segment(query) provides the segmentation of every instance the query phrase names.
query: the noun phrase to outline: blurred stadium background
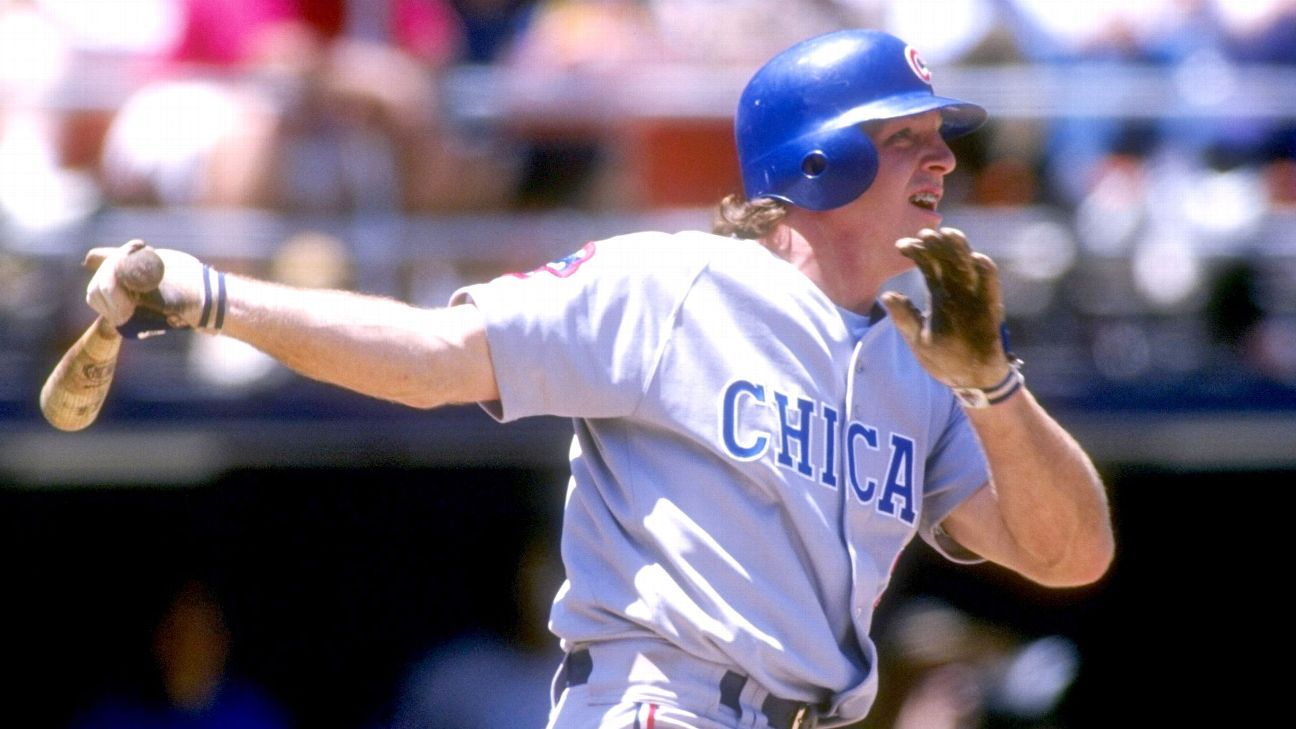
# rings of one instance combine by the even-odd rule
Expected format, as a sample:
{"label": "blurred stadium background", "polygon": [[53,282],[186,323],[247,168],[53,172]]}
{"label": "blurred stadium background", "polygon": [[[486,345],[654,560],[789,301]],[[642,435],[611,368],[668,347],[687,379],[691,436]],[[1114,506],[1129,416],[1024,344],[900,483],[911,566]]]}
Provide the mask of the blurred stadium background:
{"label": "blurred stadium background", "polygon": [[[991,569],[948,567],[921,545],[908,552],[878,613],[877,634],[893,662],[871,727],[1093,727],[1196,716],[1220,703],[1197,691],[1221,662],[1218,641],[1242,645],[1265,629],[1265,604],[1243,580],[1278,558],[1262,540],[1296,465],[1296,3],[1289,0],[1050,3],[1045,0],[333,0],[7,0],[0,3],[0,521],[6,596],[0,609],[9,726],[125,726],[226,716],[234,727],[540,726],[519,717],[522,688],[541,703],[552,655],[531,583],[550,593],[569,425],[544,419],[497,427],[473,407],[418,413],[301,380],[235,343],[178,334],[127,346],[101,420],[81,434],[57,433],[40,419],[36,395],[48,370],[93,316],[82,304],[84,250],[136,238],[189,251],[220,267],[303,285],[343,286],[435,306],[459,285],[538,265],[596,238],[639,229],[708,228],[712,203],[738,187],[728,119],[743,83],[762,59],[800,37],[845,25],[884,27],[913,42],[934,68],[937,92],[984,103],[993,123],[959,145],[944,212],[1003,269],[1013,342],[1033,390],[1091,451],[1108,481],[1118,528],[1118,563],[1099,585],[1049,593]],[[240,704],[212,691],[222,680],[262,699]]]}

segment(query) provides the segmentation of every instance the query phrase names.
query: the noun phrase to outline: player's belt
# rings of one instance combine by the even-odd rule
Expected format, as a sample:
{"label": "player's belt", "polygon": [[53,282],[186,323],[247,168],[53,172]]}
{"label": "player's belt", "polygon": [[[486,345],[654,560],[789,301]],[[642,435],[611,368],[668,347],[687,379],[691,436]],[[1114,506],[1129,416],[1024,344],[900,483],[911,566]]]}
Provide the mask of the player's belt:
{"label": "player's belt", "polygon": [[[818,713],[812,705],[805,703],[768,695],[762,703],[761,710],[772,729],[814,729],[817,724]],[[720,683],[720,700],[722,704],[731,708],[741,717],[742,713],[739,697],[749,677],[728,670]]]}
{"label": "player's belt", "polygon": [[[767,724],[773,729],[813,729],[817,726],[818,712],[813,704],[767,695],[761,705],[761,711],[765,716]],[[565,657],[560,676],[554,687],[560,690],[573,686],[583,685],[588,682],[593,668],[593,660],[588,650],[582,649],[570,653]],[[747,676],[728,670],[719,683],[720,703],[734,710],[741,719],[742,713],[740,695],[748,680]]]}

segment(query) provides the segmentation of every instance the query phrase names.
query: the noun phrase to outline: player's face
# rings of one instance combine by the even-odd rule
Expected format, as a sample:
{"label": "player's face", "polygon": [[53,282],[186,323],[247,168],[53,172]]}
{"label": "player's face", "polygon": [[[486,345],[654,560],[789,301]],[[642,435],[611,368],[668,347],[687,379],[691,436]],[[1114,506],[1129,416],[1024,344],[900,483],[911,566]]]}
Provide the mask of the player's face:
{"label": "player's face", "polygon": [[940,133],[942,118],[939,110],[873,123],[865,128],[877,148],[879,161],[877,176],[868,190],[850,205],[852,216],[870,231],[876,230],[879,244],[892,246],[897,239],[914,235],[923,228],[938,228],[942,219],[937,210],[944,193],[944,178],[955,168],[955,157]]}
{"label": "player's face", "polygon": [[893,276],[913,268],[913,262],[901,254],[895,244],[901,238],[912,237],[925,228],[939,228],[942,219],[937,210],[944,193],[944,177],[955,168],[955,157],[940,134],[941,112],[935,111],[867,124],[862,133],[868,133],[876,146],[879,162],[876,177],[866,192],[845,206],[819,212],[793,207],[785,220],[809,240],[809,251],[786,255],[841,306],[858,310],[871,305],[878,285]]}

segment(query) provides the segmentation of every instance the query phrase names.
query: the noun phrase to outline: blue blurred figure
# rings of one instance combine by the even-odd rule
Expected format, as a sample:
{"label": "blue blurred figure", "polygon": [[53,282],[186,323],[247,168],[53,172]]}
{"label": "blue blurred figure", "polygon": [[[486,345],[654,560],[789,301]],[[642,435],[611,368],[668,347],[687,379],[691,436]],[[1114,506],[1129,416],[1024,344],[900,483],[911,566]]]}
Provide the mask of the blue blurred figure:
{"label": "blue blurred figure", "polygon": [[152,654],[159,672],[160,685],[136,692],[122,692],[105,699],[75,720],[70,729],[286,729],[292,725],[289,714],[257,687],[231,676],[227,670],[230,647],[230,636],[221,607],[206,585],[199,581],[189,581],[175,594],[153,634]]}

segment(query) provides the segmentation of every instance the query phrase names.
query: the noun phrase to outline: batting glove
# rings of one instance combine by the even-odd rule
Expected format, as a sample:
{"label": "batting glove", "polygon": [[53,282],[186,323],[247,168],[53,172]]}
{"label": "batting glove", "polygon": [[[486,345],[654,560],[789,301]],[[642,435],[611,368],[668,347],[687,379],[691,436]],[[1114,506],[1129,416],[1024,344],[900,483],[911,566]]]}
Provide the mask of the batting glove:
{"label": "batting glove", "polygon": [[104,247],[92,249],[87,253],[84,265],[95,271],[86,289],[86,303],[126,335],[139,338],[164,333],[169,329],[191,328],[210,333],[217,333],[223,325],[226,308],[225,276],[191,255],[177,250],[155,249],[165,267],[165,273],[157,290],[146,293],[133,292],[116,276],[117,262],[132,251],[144,245],[143,241],[133,240],[117,248]]}
{"label": "batting glove", "polygon": [[[981,392],[991,404],[1008,397],[1020,387],[1020,377],[1013,359],[1005,352],[1002,333],[1004,310],[997,268],[990,258],[971,249],[963,233],[953,228],[943,228],[938,231],[924,228],[916,238],[903,238],[896,244],[902,254],[915,262],[926,280],[931,297],[931,313],[925,314],[904,295],[894,292],[883,293],[882,301],[921,364],[934,377],[961,394]],[[986,404],[963,398],[965,402],[975,407]]]}

